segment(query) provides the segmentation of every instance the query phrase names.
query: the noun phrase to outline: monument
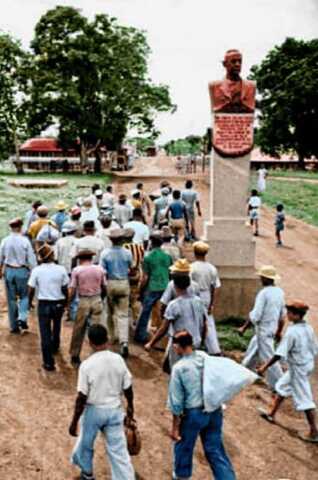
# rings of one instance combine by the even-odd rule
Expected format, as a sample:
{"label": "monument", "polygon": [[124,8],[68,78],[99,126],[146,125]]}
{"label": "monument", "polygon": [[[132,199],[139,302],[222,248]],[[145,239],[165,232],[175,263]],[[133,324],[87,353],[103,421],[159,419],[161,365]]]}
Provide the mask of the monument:
{"label": "monument", "polygon": [[247,201],[250,185],[250,154],[253,147],[253,132],[256,88],[255,82],[241,79],[242,55],[238,50],[230,50],[226,53],[223,64],[226,70],[226,76],[224,80],[210,83],[209,88],[212,113],[212,139],[213,151],[211,163],[211,202],[210,221],[205,224],[205,239],[210,245],[210,261],[217,266],[222,280],[221,297],[218,303],[215,315],[217,319],[233,316],[241,317],[246,316],[252,305],[259,286],[258,280],[255,274],[255,261],[256,245],[250,229],[246,223]]}

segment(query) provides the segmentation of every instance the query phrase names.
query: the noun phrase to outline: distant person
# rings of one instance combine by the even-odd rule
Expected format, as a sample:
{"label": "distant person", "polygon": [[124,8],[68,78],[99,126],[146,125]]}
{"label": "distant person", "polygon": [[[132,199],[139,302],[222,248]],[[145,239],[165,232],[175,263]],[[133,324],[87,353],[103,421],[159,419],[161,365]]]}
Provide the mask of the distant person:
{"label": "distant person", "polygon": [[15,334],[19,334],[21,330],[28,330],[28,323],[27,325],[29,309],[28,294],[28,282],[31,269],[36,266],[36,259],[30,241],[22,233],[23,221],[19,218],[14,218],[9,223],[11,233],[2,240],[0,248],[0,278],[4,277],[5,286],[8,309],[8,313],[10,329],[10,333]]}
{"label": "distant person", "polygon": [[132,220],[128,222],[124,225],[124,229],[132,229],[135,233],[133,240],[133,243],[141,245],[146,249],[147,249],[149,241],[150,234],[150,230],[148,226],[144,222],[142,208],[135,208],[133,211],[133,216]]}
{"label": "distant person", "polygon": [[115,219],[121,228],[128,222],[132,219],[132,215],[133,209],[131,205],[127,202],[127,196],[124,194],[120,194],[118,199],[118,203],[114,205],[114,210],[113,215]]}
{"label": "distant person", "polygon": [[188,220],[190,227],[190,235],[194,241],[197,237],[196,233],[195,216],[195,207],[197,210],[198,216],[201,217],[202,215],[200,203],[199,196],[198,192],[193,189],[193,184],[192,180],[187,180],[185,184],[185,190],[183,190],[181,196],[181,200],[185,203],[186,207]]}
{"label": "distant person", "polygon": [[26,214],[24,224],[24,232],[26,235],[32,223],[36,221],[38,219],[37,210],[42,204],[43,203],[39,200],[33,202],[31,210],[29,210]]}
{"label": "distant person", "polygon": [[130,206],[131,204],[132,209],[142,209],[142,207],[141,192],[138,190],[134,190],[132,193],[132,197],[129,201]]}
{"label": "distant person", "polygon": [[83,227],[83,237],[76,240],[76,241],[71,252],[72,257],[74,260],[77,256],[80,250],[90,250],[95,252],[95,256],[92,263],[99,264],[101,254],[104,249],[104,243],[102,239],[96,237],[96,231],[95,222],[90,220],[84,222]]}
{"label": "distant person", "polygon": [[236,477],[230,460],[226,453],[223,441],[223,413],[221,408],[208,414],[204,409],[203,384],[203,374],[205,353],[193,350],[195,341],[192,335],[186,329],[175,333],[172,338],[172,342],[175,356],[181,359],[173,366],[169,387],[168,406],[173,416],[171,436],[174,443],[174,466],[173,479],[188,479],[192,478],[194,448],[198,437],[200,435],[206,459],[216,480],[235,480]]}
{"label": "distant person", "polygon": [[281,203],[276,206],[275,231],[277,242],[276,246],[281,247],[283,244],[281,235],[285,228],[285,223],[286,217],[285,219],[284,205]]}
{"label": "distant person", "polygon": [[136,191],[137,189],[140,193],[141,200],[142,204],[142,208],[144,216],[148,215],[150,218],[151,214],[151,202],[149,196],[145,193],[143,183],[139,182],[136,186]]}
{"label": "distant person", "polygon": [[102,228],[96,233],[96,237],[100,239],[104,242],[104,248],[110,248],[112,247],[112,243],[110,239],[110,233],[114,230],[118,229],[119,227],[118,223],[117,222],[113,220],[111,215],[103,215],[100,217],[100,221]]}
{"label": "distant person", "polygon": [[115,203],[115,196],[113,192],[113,188],[112,185],[107,185],[105,193],[103,194],[102,209],[108,209],[113,210]]}
{"label": "distant person", "polygon": [[[100,228],[99,217],[99,212],[95,202],[93,202],[91,197],[84,199],[81,209],[81,214],[80,221],[81,219],[81,223],[83,226],[85,222],[90,221],[95,222],[95,226],[98,230]],[[96,201],[96,197],[94,196],[94,197]]]}
{"label": "distant person", "polygon": [[77,238],[81,238],[83,234],[82,224],[81,219],[81,209],[79,206],[75,206],[71,208],[70,213],[70,219],[76,226],[76,230],[75,237]]}
{"label": "distant person", "polygon": [[69,216],[66,212],[67,207],[68,208],[67,204],[63,201],[59,201],[55,206],[57,213],[52,216],[52,219],[54,223],[57,227],[60,232],[61,232],[64,222],[68,221],[69,220]]}
{"label": "distant person", "polygon": [[129,420],[133,418],[134,412],[132,377],[124,361],[119,355],[108,350],[108,341],[107,330],[101,325],[94,325],[89,328],[88,335],[90,345],[93,351],[92,355],[81,364],[79,371],[77,388],[78,392],[72,421],[69,430],[71,436],[77,437],[78,423],[81,417],[80,433],[72,455],[72,463],[81,469],[81,480],[94,480],[93,466],[94,446],[97,435],[102,432],[106,446],[106,450],[111,466],[111,479],[116,480],[135,480],[134,471],[127,447],[127,442],[124,430],[124,415],[121,398],[124,394],[127,401],[127,407],[126,414]]}
{"label": "distant person", "polygon": [[266,180],[268,173],[268,172],[266,169],[264,164],[262,164],[260,169],[258,171],[258,180],[257,184],[258,190],[261,194],[262,193],[266,191]]}
{"label": "distant person", "polygon": [[37,208],[37,217],[38,217],[30,226],[28,232],[28,236],[32,239],[30,240],[35,241],[36,238],[43,226],[48,224],[49,220],[48,216],[49,212],[48,208],[44,205],[42,205]]}
{"label": "distant person", "polygon": [[70,221],[63,223],[62,232],[62,237],[58,239],[55,248],[55,257],[58,264],[64,266],[66,270],[69,275],[71,274],[72,264],[72,259],[71,255],[72,249],[75,243],[76,243],[76,239],[75,235],[77,228],[76,224]]}
{"label": "distant person", "polygon": [[250,220],[250,224],[252,227],[254,232],[254,236],[258,236],[259,234],[259,225],[260,211],[261,205],[262,203],[260,198],[256,189],[251,190],[251,195],[248,201],[248,212]]}
{"label": "distant person", "polygon": [[168,220],[166,216],[168,207],[170,202],[169,201],[170,188],[166,186],[161,188],[160,192],[161,196],[154,201],[154,211],[153,224],[153,228],[156,228],[161,229],[163,226],[168,224]]}
{"label": "distant person", "polygon": [[316,407],[313,396],[309,377],[313,374],[315,366],[315,359],[318,354],[318,341],[313,329],[304,318],[309,308],[304,302],[297,300],[286,304],[288,320],[292,325],[288,327],[281,341],[272,358],[256,371],[262,375],[271,367],[281,360],[287,362],[289,368],[278,381],[275,386],[275,394],[271,408],[268,413],[262,409],[259,409],[261,416],[270,422],[274,423],[276,415],[281,405],[286,398],[292,396],[296,411],[304,413],[310,428],[308,436],[298,435],[302,440],[312,443],[318,443],[318,430],[316,420]]}
{"label": "distant person", "polygon": [[168,207],[166,215],[167,219],[169,219],[169,223],[176,242],[184,239],[185,234],[185,230],[188,230],[188,216],[186,207],[185,203],[181,199],[181,192],[178,190],[173,190],[173,200]]}

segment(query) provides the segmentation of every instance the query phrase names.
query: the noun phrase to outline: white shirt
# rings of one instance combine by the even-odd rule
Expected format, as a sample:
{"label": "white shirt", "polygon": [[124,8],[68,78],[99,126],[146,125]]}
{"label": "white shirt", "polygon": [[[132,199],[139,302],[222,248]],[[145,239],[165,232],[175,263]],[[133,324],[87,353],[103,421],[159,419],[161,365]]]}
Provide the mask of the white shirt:
{"label": "white shirt", "polygon": [[108,350],[104,350],[93,354],[80,365],[77,390],[87,396],[87,404],[104,406],[108,408],[121,408],[121,397],[123,390],[127,390],[132,384],[132,376],[121,356]]}
{"label": "white shirt", "polygon": [[100,239],[104,242],[104,248],[110,248],[112,247],[112,243],[109,237],[110,234],[112,230],[120,228],[116,221],[112,221],[110,226],[107,228],[102,228],[96,233],[96,237]]}
{"label": "white shirt", "polygon": [[131,206],[127,203],[125,204],[117,204],[115,205],[113,214],[116,220],[121,227],[128,222],[129,222],[132,216],[132,212],[133,210]]}
{"label": "white shirt", "polygon": [[200,291],[210,291],[212,286],[216,289],[221,287],[221,283],[219,277],[218,272],[215,266],[208,262],[204,261],[194,261],[191,266],[191,276],[192,280],[196,282],[199,285]]}
{"label": "white shirt", "polygon": [[66,270],[70,275],[71,271],[72,261],[71,253],[72,249],[76,241],[75,235],[67,235],[67,236],[60,238],[57,242],[55,246],[55,257],[59,265],[64,266]]}
{"label": "white shirt", "polygon": [[1,243],[0,250],[0,265],[6,264],[15,267],[26,267],[33,268],[37,264],[35,255],[30,242],[28,238],[19,233],[12,233],[3,239]]}
{"label": "white shirt", "polygon": [[260,208],[261,206],[261,198],[257,196],[251,196],[249,200],[249,206],[252,208]]}
{"label": "white shirt", "polygon": [[99,217],[99,212],[96,206],[88,209],[84,207],[82,207],[80,221],[83,226],[86,221],[94,221],[96,230],[97,229],[101,229],[101,225],[98,219]]}
{"label": "white shirt", "polygon": [[67,286],[69,282],[69,278],[65,268],[52,262],[50,263],[44,263],[38,266],[33,269],[28,283],[29,286],[36,289],[36,295],[38,300],[44,300],[57,301],[65,299],[65,297],[62,291],[62,287]]}
{"label": "white shirt", "polygon": [[279,320],[286,314],[284,292],[280,287],[274,286],[266,286],[257,295],[253,309],[249,314],[251,322],[253,323],[258,334],[268,336],[275,335],[277,331]]}
{"label": "white shirt", "polygon": [[293,324],[288,327],[275,353],[276,354],[282,357],[289,363],[299,365],[304,365],[312,362],[318,354],[318,343],[313,329],[305,320],[304,322]]}
{"label": "white shirt", "polygon": [[103,207],[107,207],[111,208],[114,206],[115,200],[115,195],[109,192],[105,192],[103,195],[102,204]]}
{"label": "white shirt", "polygon": [[135,234],[133,238],[133,243],[141,245],[143,245],[145,241],[148,241],[150,236],[150,232],[149,227],[142,222],[132,220],[124,225],[125,230],[126,229],[130,229],[134,230]]}
{"label": "white shirt", "polygon": [[93,264],[99,264],[100,257],[101,253],[104,249],[104,244],[103,240],[92,235],[87,235],[79,239],[76,239],[72,248],[71,253],[72,258],[75,258],[81,250],[90,250],[95,252],[96,254],[93,260]]}

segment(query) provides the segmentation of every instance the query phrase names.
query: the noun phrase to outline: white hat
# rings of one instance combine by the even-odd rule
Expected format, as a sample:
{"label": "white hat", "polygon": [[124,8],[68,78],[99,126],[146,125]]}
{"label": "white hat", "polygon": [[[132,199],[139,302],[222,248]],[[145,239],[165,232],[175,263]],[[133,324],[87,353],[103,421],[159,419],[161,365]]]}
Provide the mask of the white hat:
{"label": "white hat", "polygon": [[103,195],[103,191],[99,189],[95,191],[95,196],[102,196]]}

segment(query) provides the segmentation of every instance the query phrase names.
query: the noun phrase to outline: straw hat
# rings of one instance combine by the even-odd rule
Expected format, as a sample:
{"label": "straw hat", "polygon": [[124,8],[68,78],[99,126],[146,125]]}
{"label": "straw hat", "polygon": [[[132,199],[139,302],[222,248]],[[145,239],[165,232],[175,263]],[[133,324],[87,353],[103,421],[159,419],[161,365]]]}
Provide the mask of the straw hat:
{"label": "straw hat", "polygon": [[112,240],[116,240],[123,239],[125,236],[125,230],[123,229],[117,228],[119,229],[114,229],[110,231],[109,238]]}
{"label": "straw hat", "polygon": [[198,241],[193,244],[193,246],[194,252],[200,254],[204,254],[208,252],[210,247],[209,246],[208,244],[202,241]]}
{"label": "straw hat", "polygon": [[287,302],[286,305],[287,310],[292,310],[297,311],[301,313],[305,313],[309,310],[309,306],[302,301],[300,300],[294,300]]}
{"label": "straw hat", "polygon": [[44,244],[39,248],[37,252],[39,256],[41,261],[44,261],[48,259],[49,258],[54,256],[54,251],[48,244]]}
{"label": "straw hat", "polygon": [[86,200],[85,198],[82,205],[86,208],[91,208],[93,205],[92,200],[90,198],[86,198]]}
{"label": "straw hat", "polygon": [[20,218],[15,218],[9,221],[9,226],[12,228],[18,228],[22,226],[23,224],[23,220]]}
{"label": "straw hat", "polygon": [[275,267],[268,265],[264,265],[266,266],[262,266],[257,273],[260,277],[267,278],[275,281],[279,281],[281,278],[277,273]]}
{"label": "straw hat", "polygon": [[180,259],[176,261],[170,268],[171,273],[191,274],[190,273],[191,269],[191,266],[189,262],[185,259]]}
{"label": "straw hat", "polygon": [[64,210],[65,210],[69,207],[68,206],[63,200],[61,200],[55,205],[55,209],[59,211]]}

